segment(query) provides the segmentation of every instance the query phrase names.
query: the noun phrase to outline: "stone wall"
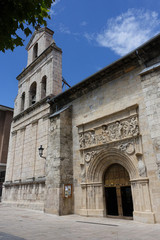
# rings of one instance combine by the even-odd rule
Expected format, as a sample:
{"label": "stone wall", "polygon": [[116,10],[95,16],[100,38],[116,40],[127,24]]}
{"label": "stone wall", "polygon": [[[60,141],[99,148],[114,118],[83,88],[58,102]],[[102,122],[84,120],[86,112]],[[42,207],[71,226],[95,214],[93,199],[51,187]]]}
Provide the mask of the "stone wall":
{"label": "stone wall", "polygon": [[[40,188],[38,180],[45,177],[45,160],[39,156],[38,147],[43,144],[44,150],[44,155],[48,154],[47,153],[48,137],[48,126],[49,122],[48,118],[49,114],[49,105],[46,103],[37,108],[33,111],[26,115],[14,121],[12,125],[10,142],[9,147],[8,161],[5,181],[6,185],[4,185],[3,202],[9,202],[13,204],[15,203],[17,206],[23,202],[30,208],[37,208],[42,209],[45,188],[45,180]],[[39,190],[34,190],[38,188],[40,189],[41,200],[41,204],[38,203],[39,199]],[[30,197],[25,193],[26,189],[30,193]],[[37,191],[37,196],[35,197],[34,191]],[[33,198],[29,199],[32,195],[33,193]],[[37,201],[37,207],[35,206]]]}
{"label": "stone wall", "polygon": [[160,73],[159,68],[155,69],[155,70],[151,72],[152,71],[147,71],[142,74],[141,74],[143,94],[145,103],[146,113],[146,120],[148,123],[149,133],[150,137],[150,141],[144,143],[147,147],[144,151],[148,164],[148,173],[150,177],[150,188],[153,206],[153,210],[155,213],[157,222],[160,222],[160,206],[159,202],[160,196]]}
{"label": "stone wall", "polygon": [[44,210],[45,187],[45,179],[39,178],[40,179],[36,178],[38,179],[28,181],[9,183],[5,183],[4,185],[5,187],[3,193],[3,204],[8,204],[12,206],[22,207],[27,208],[38,210]]}
{"label": "stone wall", "polygon": [[50,118],[50,123],[49,142],[48,147],[48,151],[46,171],[46,193],[45,208],[45,212],[58,214],[61,215],[70,214],[74,212],[73,205],[73,194],[70,198],[65,198],[64,193],[64,184],[71,184],[73,187],[73,171],[72,148],[72,113],[70,108],[69,108],[54,116]]}

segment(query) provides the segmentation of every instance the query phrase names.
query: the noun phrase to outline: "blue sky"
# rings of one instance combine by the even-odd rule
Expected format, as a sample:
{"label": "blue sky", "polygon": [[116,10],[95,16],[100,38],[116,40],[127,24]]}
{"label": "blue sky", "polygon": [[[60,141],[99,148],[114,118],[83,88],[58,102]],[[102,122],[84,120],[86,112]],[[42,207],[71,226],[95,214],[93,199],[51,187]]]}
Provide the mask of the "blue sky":
{"label": "blue sky", "polygon": [[[62,66],[63,76],[71,86],[77,83],[126,54],[140,45],[160,32],[160,0],[57,0],[51,9],[51,20],[48,21],[48,27],[52,29],[55,32],[53,37],[56,43],[63,51],[63,59]],[[18,88],[18,82],[15,77],[19,75],[26,66],[27,62],[27,52],[25,48],[31,36],[30,36],[25,40],[24,47],[17,47],[13,52],[9,50],[4,53],[0,53],[0,69],[1,73],[0,82],[0,105],[14,107],[14,100],[17,94]]]}

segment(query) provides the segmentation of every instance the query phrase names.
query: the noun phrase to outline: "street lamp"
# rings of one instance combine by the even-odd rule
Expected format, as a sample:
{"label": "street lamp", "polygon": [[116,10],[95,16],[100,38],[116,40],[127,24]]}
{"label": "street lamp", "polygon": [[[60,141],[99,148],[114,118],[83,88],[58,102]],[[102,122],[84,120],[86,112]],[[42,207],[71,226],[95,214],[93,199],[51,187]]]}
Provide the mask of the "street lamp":
{"label": "street lamp", "polygon": [[39,148],[38,147],[39,152],[39,156],[42,158],[46,159],[47,158],[43,156],[43,151],[44,149],[41,144]]}

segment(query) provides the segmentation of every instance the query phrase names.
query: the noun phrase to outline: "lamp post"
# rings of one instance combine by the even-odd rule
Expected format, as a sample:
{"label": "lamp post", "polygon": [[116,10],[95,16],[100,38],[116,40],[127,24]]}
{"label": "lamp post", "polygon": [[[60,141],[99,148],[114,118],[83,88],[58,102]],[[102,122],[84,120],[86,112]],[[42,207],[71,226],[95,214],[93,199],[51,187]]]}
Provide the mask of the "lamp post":
{"label": "lamp post", "polygon": [[38,147],[39,152],[39,156],[42,158],[46,159],[47,158],[43,156],[43,151],[44,149],[41,144],[39,148]]}

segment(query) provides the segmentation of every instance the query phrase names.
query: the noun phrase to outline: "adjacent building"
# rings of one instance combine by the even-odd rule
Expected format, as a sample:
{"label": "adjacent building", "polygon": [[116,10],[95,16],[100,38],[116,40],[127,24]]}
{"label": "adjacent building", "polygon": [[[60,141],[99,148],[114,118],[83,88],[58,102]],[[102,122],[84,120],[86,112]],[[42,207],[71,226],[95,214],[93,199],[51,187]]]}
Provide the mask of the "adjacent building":
{"label": "adjacent building", "polygon": [[5,179],[5,175],[7,162],[8,146],[9,142],[10,130],[13,114],[13,109],[2,105],[0,105],[0,199],[1,201],[2,189],[3,183]]}
{"label": "adjacent building", "polygon": [[19,82],[18,93],[15,103],[15,108],[10,140],[7,168],[3,194],[3,202],[7,204],[42,210],[46,212],[61,215],[74,213],[86,216],[97,216],[127,218],[142,222],[153,223],[160,223],[160,86],[160,34],[132,52],[62,93],[62,52],[52,39],[53,31],[47,28],[42,28],[35,32],[27,46],[28,56],[28,65],[17,78]]}

